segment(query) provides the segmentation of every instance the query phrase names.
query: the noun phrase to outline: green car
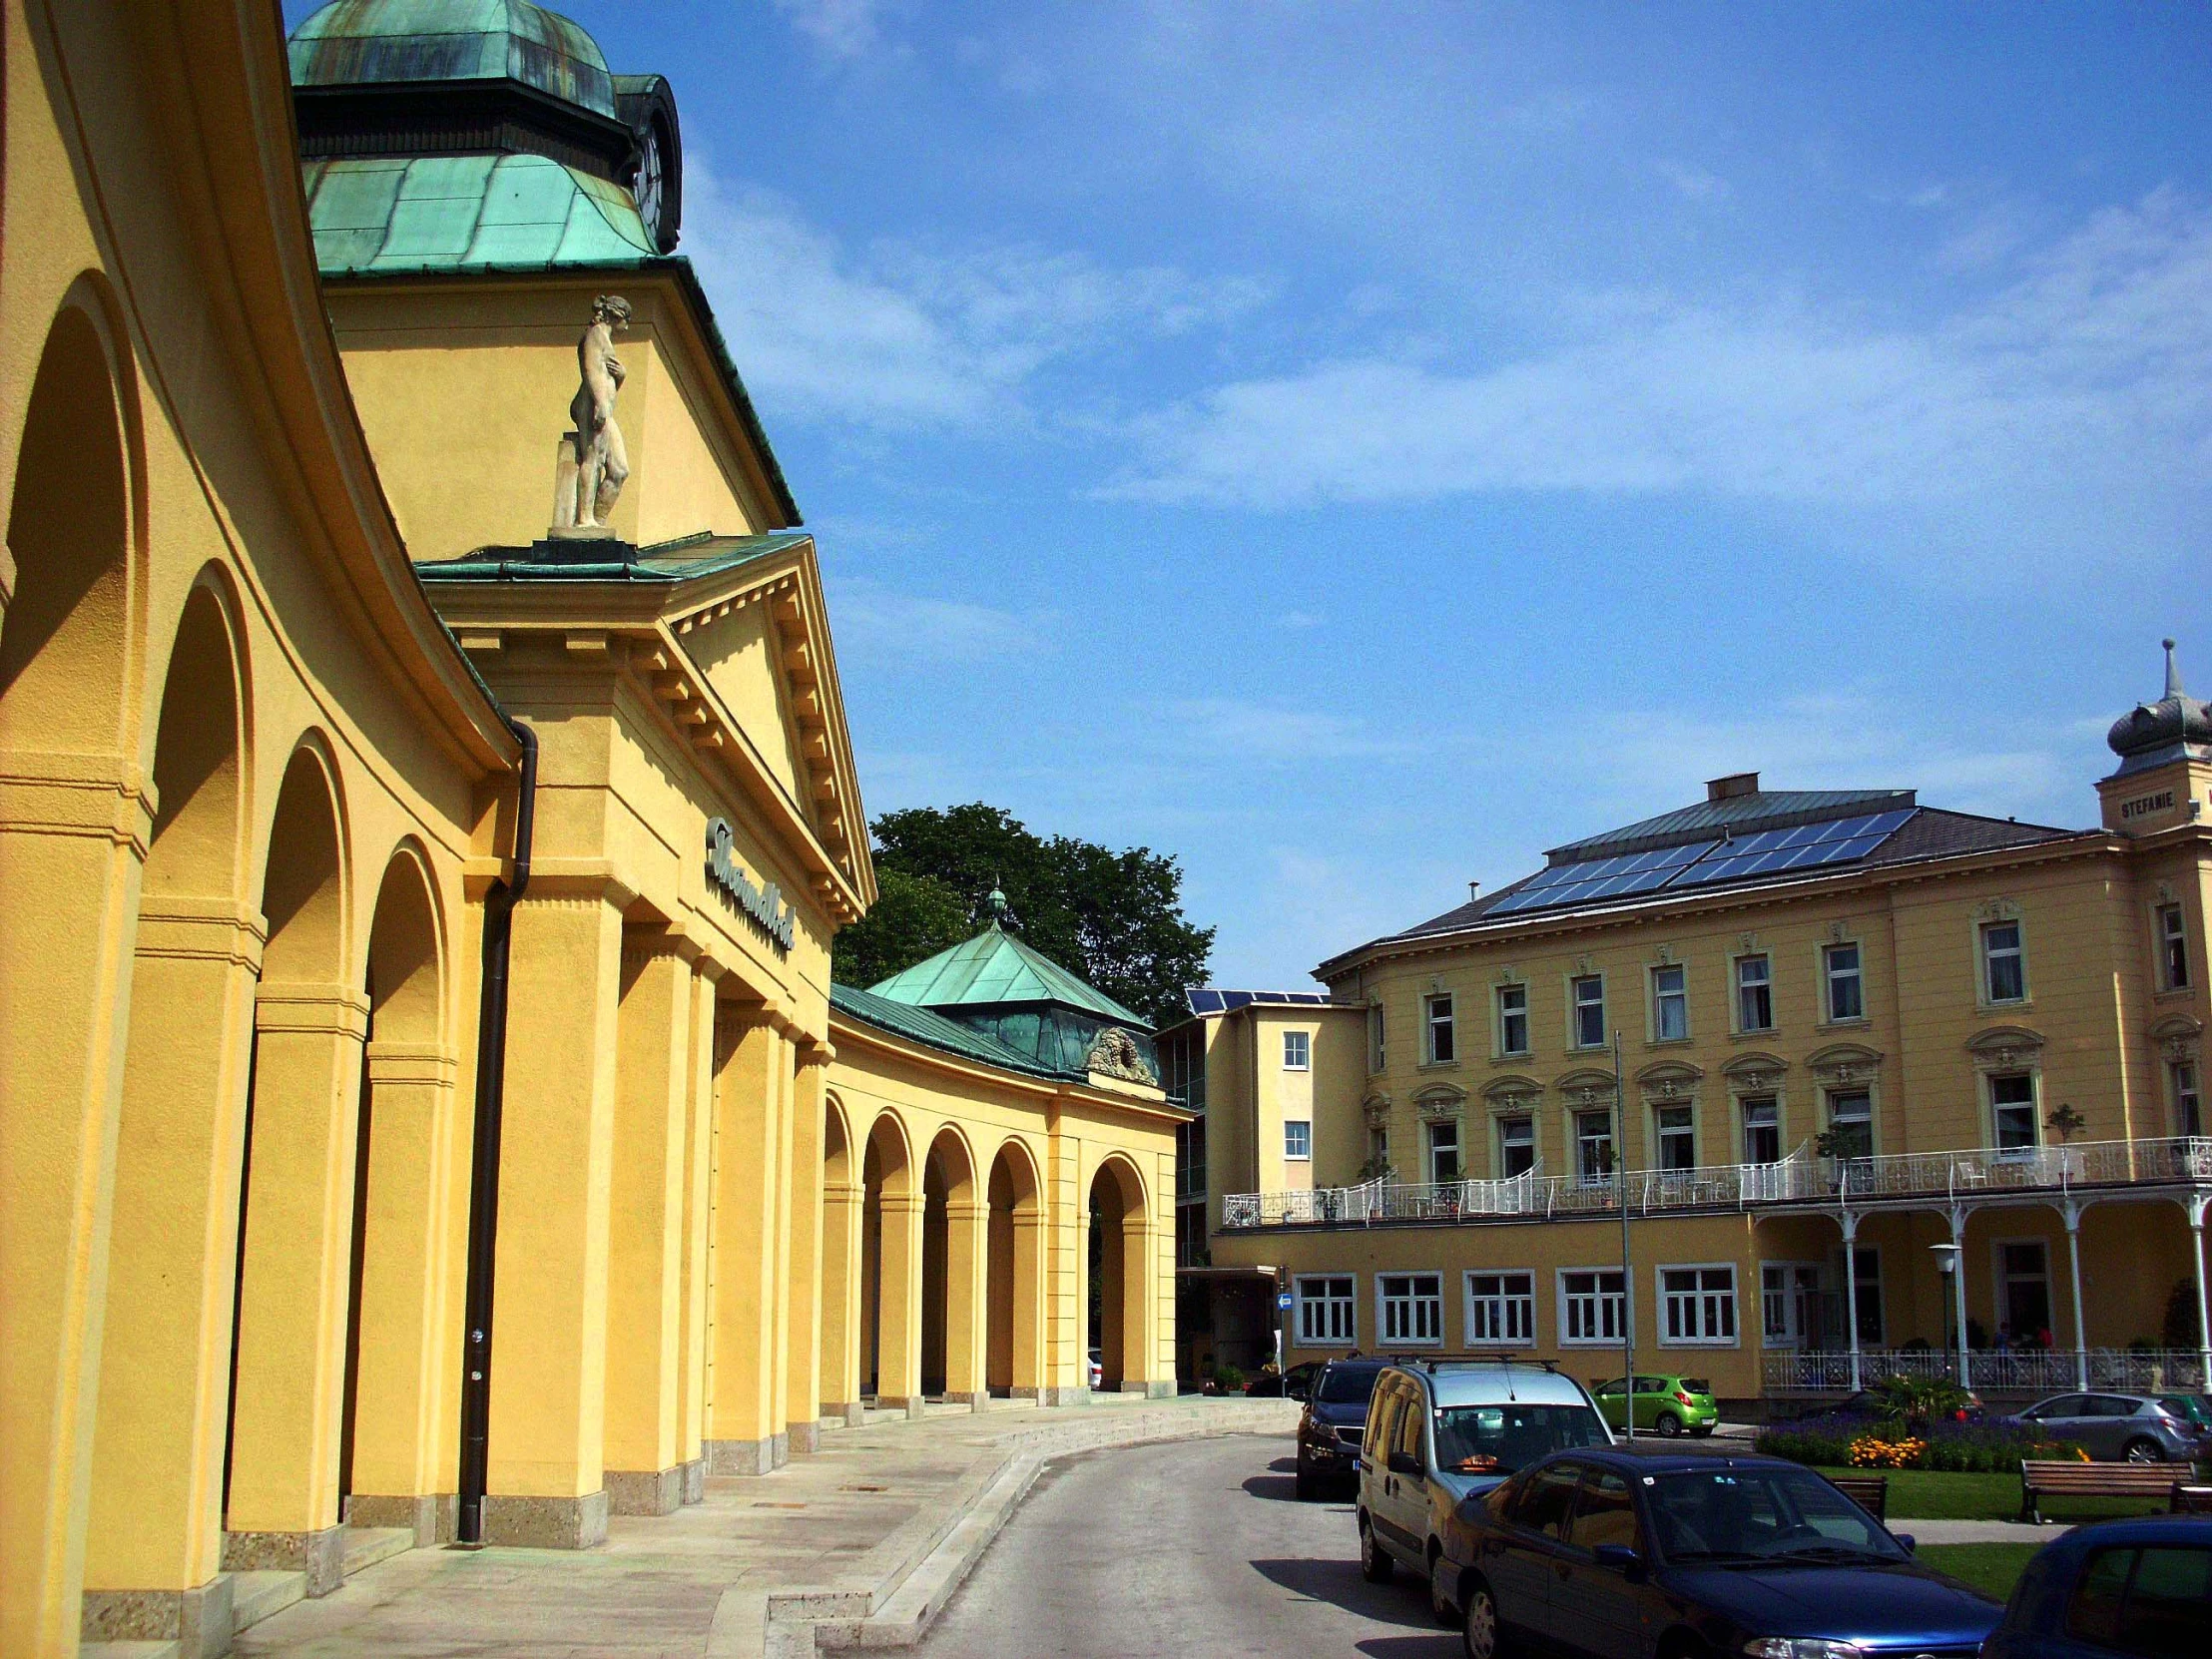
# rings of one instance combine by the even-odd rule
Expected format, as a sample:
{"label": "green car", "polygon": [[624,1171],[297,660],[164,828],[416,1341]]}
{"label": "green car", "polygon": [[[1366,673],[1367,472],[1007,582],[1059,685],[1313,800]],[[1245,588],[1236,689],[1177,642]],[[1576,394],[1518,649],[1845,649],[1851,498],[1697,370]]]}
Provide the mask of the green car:
{"label": "green car", "polygon": [[[1685,1432],[1702,1437],[1712,1434],[1720,1416],[1707,1380],[1687,1377],[1639,1374],[1635,1381],[1634,1422],[1636,1430],[1670,1437]],[[1605,1421],[1615,1430],[1624,1426],[1624,1381],[1617,1379],[1593,1386],[1591,1392]]]}

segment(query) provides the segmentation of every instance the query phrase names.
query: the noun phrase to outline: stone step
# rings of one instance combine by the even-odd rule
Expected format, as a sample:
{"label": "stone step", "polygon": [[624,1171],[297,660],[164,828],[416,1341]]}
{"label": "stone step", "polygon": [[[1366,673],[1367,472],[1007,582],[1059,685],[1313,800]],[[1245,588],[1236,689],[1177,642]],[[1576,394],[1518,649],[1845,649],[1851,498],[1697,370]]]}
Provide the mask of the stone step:
{"label": "stone step", "polygon": [[293,1570],[253,1570],[233,1572],[233,1633],[241,1632],[305,1598],[307,1580],[305,1572]]}
{"label": "stone step", "polygon": [[369,1566],[411,1549],[415,1545],[412,1528],[346,1526],[343,1541],[341,1575],[348,1578]]}
{"label": "stone step", "polygon": [[78,1651],[82,1659],[179,1659],[182,1644],[176,1640],[154,1641],[136,1641],[85,1642],[80,1644]]}

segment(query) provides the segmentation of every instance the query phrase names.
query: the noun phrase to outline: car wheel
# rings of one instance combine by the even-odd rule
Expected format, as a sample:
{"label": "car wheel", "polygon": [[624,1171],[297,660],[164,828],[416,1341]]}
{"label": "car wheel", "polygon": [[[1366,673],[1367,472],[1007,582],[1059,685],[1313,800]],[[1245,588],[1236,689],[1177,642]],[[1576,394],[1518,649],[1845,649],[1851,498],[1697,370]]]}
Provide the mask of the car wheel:
{"label": "car wheel", "polygon": [[1466,1606],[1461,1620],[1462,1646],[1467,1659],[1501,1659],[1505,1651],[1493,1597],[1487,1585],[1477,1583],[1469,1588],[1465,1596]]}
{"label": "car wheel", "polygon": [[1661,1411],[1655,1419],[1654,1426],[1657,1433],[1664,1437],[1674,1437],[1682,1432],[1683,1425],[1680,1417],[1671,1411]]}
{"label": "car wheel", "polygon": [[1364,1577],[1370,1582],[1380,1584],[1389,1582],[1393,1575],[1393,1561],[1376,1537],[1372,1524],[1363,1520],[1360,1531],[1361,1543],[1361,1564]]}
{"label": "car wheel", "polygon": [[2140,1464],[2161,1463],[2167,1460],[2164,1451],[2155,1440],[2146,1437],[2138,1437],[2128,1441],[2123,1450],[2123,1459],[2130,1463]]}

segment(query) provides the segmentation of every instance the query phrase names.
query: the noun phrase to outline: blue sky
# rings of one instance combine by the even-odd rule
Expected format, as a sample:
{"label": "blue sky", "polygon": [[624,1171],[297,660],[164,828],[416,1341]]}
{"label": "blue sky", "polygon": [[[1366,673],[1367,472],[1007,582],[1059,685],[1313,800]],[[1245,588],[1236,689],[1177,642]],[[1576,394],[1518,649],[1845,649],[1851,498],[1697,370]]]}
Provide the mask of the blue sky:
{"label": "blue sky", "polygon": [[1216,981],[1297,987],[1318,959],[1528,871],[1546,846],[1698,798],[1707,776],[1758,768],[1773,787],[1917,786],[1925,802],[2068,825],[2093,823],[2105,724],[2158,686],[2158,637],[2177,633],[2200,693],[2212,687],[2212,12],[2192,6],[1550,6],[1196,3],[952,6],[877,0],[573,0],[618,71],[660,70],[676,84],[688,158],[685,234],[822,554],[868,810],[990,800],[1037,828],[1178,854],[1193,918],[1217,924]]}

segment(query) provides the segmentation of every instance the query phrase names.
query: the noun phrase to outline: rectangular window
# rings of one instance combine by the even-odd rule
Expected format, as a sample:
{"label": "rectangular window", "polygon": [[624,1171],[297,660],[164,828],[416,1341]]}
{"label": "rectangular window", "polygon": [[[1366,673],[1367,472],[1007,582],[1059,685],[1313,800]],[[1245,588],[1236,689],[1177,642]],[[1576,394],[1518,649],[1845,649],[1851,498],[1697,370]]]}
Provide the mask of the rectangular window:
{"label": "rectangular window", "polygon": [[1465,1326],[1467,1345],[1532,1345],[1534,1341],[1534,1275],[1524,1272],[1468,1272],[1465,1276]]}
{"label": "rectangular window", "polygon": [[1449,993],[1429,995],[1424,1000],[1424,1025],[1426,1036],[1428,1062],[1439,1064],[1452,1062],[1455,1058],[1454,999]]}
{"label": "rectangular window", "polygon": [[1692,1108],[1684,1106],[1659,1108],[1656,1113],[1656,1135],[1659,1169],[1669,1171],[1685,1171],[1696,1167],[1695,1142]]}
{"label": "rectangular window", "polygon": [[2162,904],[2157,907],[2157,922],[2162,988],[2170,990],[2184,989],[2190,984],[2185,924],[2182,907],[2178,904]]}
{"label": "rectangular window", "polygon": [[1763,1339],[1768,1347],[1797,1347],[1801,1336],[1796,1284],[1796,1277],[1800,1270],[1789,1264],[1763,1264],[1761,1268],[1761,1302]]}
{"label": "rectangular window", "polygon": [[1310,1034],[1304,1031],[1284,1031],[1283,1036],[1283,1069],[1294,1071],[1309,1071],[1311,1061]]}
{"label": "rectangular window", "polygon": [[[1884,1329],[1879,1248],[1870,1246],[1858,1247],[1852,1272],[1856,1278],[1859,1338],[1862,1347],[1880,1348],[1884,1342]],[[1837,1257],[1841,1268],[1841,1251]]]}
{"label": "rectangular window", "polygon": [[1623,1275],[1618,1271],[1562,1270],[1559,1276],[1559,1340],[1562,1345],[1620,1344],[1623,1334]]}
{"label": "rectangular window", "polygon": [[1659,1269],[1663,1345],[1733,1345],[1737,1335],[1735,1269],[1731,1265],[1700,1267],[1663,1267]]}
{"label": "rectangular window", "polygon": [[1312,1120],[1296,1119],[1286,1119],[1284,1124],[1285,1136],[1285,1158],[1291,1160],[1309,1161],[1312,1156]]}
{"label": "rectangular window", "polygon": [[1828,1017],[1831,1021],[1859,1020],[1865,1016],[1860,946],[1856,942],[1827,946],[1824,953],[1827,985]]}
{"label": "rectangular window", "polygon": [[1991,1004],[2025,1000],[2024,964],[2020,924],[2008,921],[1985,924],[1981,930],[1985,998]]}
{"label": "rectangular window", "polygon": [[1840,1160],[1856,1160],[1870,1158],[1873,1153],[1873,1131],[1870,1093],[1856,1090],[1833,1092],[1829,1097],[1832,1156]]}
{"label": "rectangular window", "polygon": [[2197,1069],[2193,1062],[2178,1062],[2171,1066],[2170,1073],[2177,1129],[2182,1136],[2196,1137],[2204,1133]]}
{"label": "rectangular window", "polygon": [[1428,1124],[1429,1181],[1438,1184],[1447,1184],[1461,1180],[1461,1150],[1459,1140],[1459,1124],[1455,1121],[1445,1120]]}
{"label": "rectangular window", "polygon": [[1770,959],[1762,954],[1738,958],[1736,964],[1739,1029],[1746,1032],[1770,1030],[1774,1026]]}
{"label": "rectangular window", "polygon": [[2031,1075],[2023,1073],[1994,1076],[1989,1079],[1992,1124],[1997,1150],[2005,1152],[2024,1152],[2034,1149],[2038,1143],[2034,1081]]}
{"label": "rectangular window", "polygon": [[1658,1041],[1684,1040],[1689,1036],[1686,981],[1686,970],[1677,964],[1652,969],[1652,981],[1654,1004],[1654,1038]]}
{"label": "rectangular window", "polygon": [[1743,1123],[1743,1160],[1749,1164],[1770,1164],[1781,1160],[1781,1147],[1778,1103],[1774,1097],[1745,1097],[1741,1104]]}
{"label": "rectangular window", "polygon": [[1526,985],[1515,984],[1498,986],[1496,993],[1500,1054],[1520,1055],[1529,1053],[1529,1022]]}
{"label": "rectangular window", "polygon": [[1614,1155],[1611,1112],[1606,1111],[1586,1111],[1575,1115],[1578,1156],[1578,1174],[1582,1185],[1601,1185],[1612,1178]]}
{"label": "rectangular window", "polygon": [[1584,1048],[1603,1048],[1606,1040],[1603,980],[1601,975],[1578,976],[1572,981],[1573,1025],[1574,1046]]}
{"label": "rectangular window", "polygon": [[1509,1178],[1525,1173],[1534,1167],[1535,1159],[1534,1126],[1531,1117],[1513,1117],[1500,1120],[1498,1127],[1500,1142],[1500,1175]]}
{"label": "rectangular window", "polygon": [[1380,1175],[1387,1169],[1389,1161],[1389,1148],[1388,1131],[1386,1125],[1374,1125],[1368,1129],[1368,1146],[1369,1168],[1365,1173],[1371,1176]]}
{"label": "rectangular window", "polygon": [[1371,1074],[1382,1072],[1386,1057],[1385,1048],[1383,1010],[1380,1004],[1373,1004],[1369,1010],[1369,1057],[1368,1068]]}
{"label": "rectangular window", "polygon": [[1441,1343],[1441,1275],[1433,1273],[1383,1274],[1377,1276],[1381,1339],[1382,1345],[1436,1345]]}
{"label": "rectangular window", "polygon": [[1303,1347],[1350,1347],[1357,1343],[1355,1281],[1351,1276],[1298,1277],[1294,1281],[1299,1345]]}

